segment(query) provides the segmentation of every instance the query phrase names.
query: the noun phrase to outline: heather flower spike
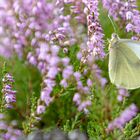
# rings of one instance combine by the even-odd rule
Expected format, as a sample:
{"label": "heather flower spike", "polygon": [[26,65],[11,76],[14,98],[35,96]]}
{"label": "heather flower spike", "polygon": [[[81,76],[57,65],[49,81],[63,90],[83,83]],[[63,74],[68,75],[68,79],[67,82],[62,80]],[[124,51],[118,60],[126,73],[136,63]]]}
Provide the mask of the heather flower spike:
{"label": "heather flower spike", "polygon": [[104,42],[103,38],[104,36],[102,28],[99,22],[99,17],[98,4],[98,0],[92,1],[93,0],[89,0],[89,2],[88,0],[86,4],[85,2],[86,7],[85,8],[87,12],[86,11],[87,17],[88,33],[87,49],[86,52],[87,53],[85,57],[82,58],[82,62],[86,62],[89,56],[94,55],[95,57],[99,56],[97,57],[103,58],[105,56],[104,49]]}
{"label": "heather flower spike", "polygon": [[1,92],[2,92],[3,97],[1,98],[4,98],[4,104],[5,108],[13,108],[13,105],[16,101],[16,92],[13,88],[14,80],[12,75],[8,73],[6,73],[3,78],[2,81],[2,83],[3,87]]}
{"label": "heather flower spike", "polygon": [[123,129],[126,124],[127,123],[134,117],[137,115],[138,111],[138,107],[133,103],[128,107],[121,113],[119,117],[115,118],[112,122],[109,123],[107,130],[107,132],[110,132],[117,128],[121,130],[123,130]]}
{"label": "heather flower spike", "polygon": [[117,97],[118,101],[122,102],[123,100],[124,102],[125,97],[128,97],[129,95],[128,90],[121,88],[119,88],[118,91],[118,96]]}

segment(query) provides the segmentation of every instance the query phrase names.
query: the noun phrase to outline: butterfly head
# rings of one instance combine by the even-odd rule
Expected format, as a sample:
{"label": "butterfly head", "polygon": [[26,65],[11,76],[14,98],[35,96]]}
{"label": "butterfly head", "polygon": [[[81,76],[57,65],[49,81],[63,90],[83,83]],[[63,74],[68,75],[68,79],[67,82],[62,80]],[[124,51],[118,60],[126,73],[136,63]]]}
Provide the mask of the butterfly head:
{"label": "butterfly head", "polygon": [[119,36],[115,33],[114,32],[111,36],[111,40],[115,39],[116,40],[120,39],[119,38]]}
{"label": "butterfly head", "polygon": [[108,42],[110,43],[109,48],[113,47],[115,43],[119,40],[119,36],[115,33],[113,33],[111,37],[111,40]]}

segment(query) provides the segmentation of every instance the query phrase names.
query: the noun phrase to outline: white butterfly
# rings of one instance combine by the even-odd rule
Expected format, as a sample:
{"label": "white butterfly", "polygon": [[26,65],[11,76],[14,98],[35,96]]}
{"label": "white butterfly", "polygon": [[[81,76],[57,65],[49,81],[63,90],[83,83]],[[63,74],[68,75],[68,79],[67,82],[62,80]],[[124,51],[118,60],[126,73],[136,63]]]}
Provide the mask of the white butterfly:
{"label": "white butterfly", "polygon": [[135,89],[140,87],[140,42],[129,39],[120,39],[117,34],[112,34],[112,36],[109,47],[109,76],[112,83],[120,87],[122,87],[128,89]]}

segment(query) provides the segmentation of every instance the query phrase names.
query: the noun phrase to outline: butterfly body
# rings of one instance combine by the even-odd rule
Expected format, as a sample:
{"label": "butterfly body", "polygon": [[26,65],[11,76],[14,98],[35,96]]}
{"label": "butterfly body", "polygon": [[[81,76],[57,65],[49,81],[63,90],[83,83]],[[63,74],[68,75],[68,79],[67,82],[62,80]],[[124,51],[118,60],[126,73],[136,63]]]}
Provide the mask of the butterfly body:
{"label": "butterfly body", "polygon": [[131,40],[129,39],[121,39],[115,34],[113,34],[110,42],[109,49],[109,76],[112,83],[120,87],[122,87],[128,89],[135,89],[140,87],[140,42]]}

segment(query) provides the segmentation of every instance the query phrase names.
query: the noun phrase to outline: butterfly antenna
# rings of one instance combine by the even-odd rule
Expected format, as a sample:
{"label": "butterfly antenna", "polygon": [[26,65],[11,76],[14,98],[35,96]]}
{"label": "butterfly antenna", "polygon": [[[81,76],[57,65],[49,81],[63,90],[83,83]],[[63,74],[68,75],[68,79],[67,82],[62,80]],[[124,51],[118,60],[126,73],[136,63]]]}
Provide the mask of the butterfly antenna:
{"label": "butterfly antenna", "polygon": [[117,30],[115,24],[111,18],[109,14],[108,13],[108,17],[113,27],[115,33],[117,33]]}

